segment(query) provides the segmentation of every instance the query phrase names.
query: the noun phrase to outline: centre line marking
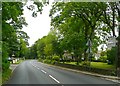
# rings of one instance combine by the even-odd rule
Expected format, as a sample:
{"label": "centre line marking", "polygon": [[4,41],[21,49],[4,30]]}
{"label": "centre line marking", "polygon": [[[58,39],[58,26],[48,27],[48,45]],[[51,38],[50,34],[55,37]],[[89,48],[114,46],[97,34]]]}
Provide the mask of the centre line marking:
{"label": "centre line marking", "polygon": [[47,73],[43,70],[41,70],[42,72],[46,74]]}
{"label": "centre line marking", "polygon": [[48,76],[58,83],[61,83],[51,75]]}

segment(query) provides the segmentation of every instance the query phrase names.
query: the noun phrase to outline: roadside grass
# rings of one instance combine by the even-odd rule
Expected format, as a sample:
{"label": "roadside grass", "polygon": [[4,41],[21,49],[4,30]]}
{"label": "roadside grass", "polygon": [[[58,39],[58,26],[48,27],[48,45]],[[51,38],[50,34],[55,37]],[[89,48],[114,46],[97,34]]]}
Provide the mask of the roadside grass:
{"label": "roadside grass", "polygon": [[[99,62],[91,62],[91,65],[89,65],[93,68],[108,69],[115,69],[115,66],[113,65],[108,65],[107,63]],[[69,64],[76,65],[76,62],[65,62],[65,64]],[[78,65],[83,65],[81,63]],[[61,61],[61,63],[62,63],[62,62]]]}
{"label": "roadside grass", "polygon": [[[65,62],[65,64],[69,64],[76,65],[76,62]],[[80,63],[79,65],[81,65]]]}
{"label": "roadside grass", "polygon": [[2,85],[4,83],[10,78],[12,70],[10,69],[8,69],[8,70],[2,73]]}
{"label": "roadside grass", "polygon": [[[9,69],[2,73],[0,75],[3,78],[0,78],[0,85],[3,84],[10,78],[12,71],[11,69]],[[19,60],[18,62],[14,63],[13,64],[19,64],[25,60]],[[11,63],[12,64],[12,63]]]}
{"label": "roadside grass", "polygon": [[115,69],[115,66],[113,65],[108,65],[107,63],[99,62],[91,62],[91,67],[95,68],[106,69]]}
{"label": "roadside grass", "polygon": [[0,86],[2,85],[2,72],[0,70]]}
{"label": "roadside grass", "polygon": [[19,64],[25,60],[20,59],[22,60],[20,60],[15,63],[9,62],[12,64]]}
{"label": "roadside grass", "polygon": [[18,60],[20,61],[16,62],[16,64],[19,64],[25,60]]}

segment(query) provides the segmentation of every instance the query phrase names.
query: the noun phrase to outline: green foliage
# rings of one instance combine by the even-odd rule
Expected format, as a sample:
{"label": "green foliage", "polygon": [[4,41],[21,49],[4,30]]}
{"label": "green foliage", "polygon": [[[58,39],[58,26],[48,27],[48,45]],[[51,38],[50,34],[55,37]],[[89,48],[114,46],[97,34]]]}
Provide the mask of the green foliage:
{"label": "green foliage", "polygon": [[6,84],[4,83],[10,78],[11,74],[12,71],[9,69],[5,69],[7,70],[3,72],[2,75],[2,84]]}
{"label": "green foliage", "polygon": [[50,56],[46,56],[46,59],[49,60],[51,59],[52,60]]}
{"label": "green foliage", "polygon": [[99,59],[99,61],[103,62],[107,62],[107,56],[101,56]]}
{"label": "green foliage", "polygon": [[85,61],[81,62],[82,66],[90,66],[90,62],[88,61]]}
{"label": "green foliage", "polygon": [[[20,46],[19,41],[20,37],[23,41],[24,38],[26,40],[28,37],[26,33],[22,31],[19,31],[22,29],[23,25],[27,25],[26,21],[25,23],[25,18],[20,15],[23,15],[23,3],[21,2],[2,2],[2,13],[5,15],[2,15],[2,45],[3,43],[2,48],[2,67],[3,73],[5,70],[6,72],[8,68],[9,70],[9,64],[10,64],[7,60],[8,57],[12,57],[13,53],[15,56],[15,57],[19,57],[19,55],[21,51],[19,50]],[[23,44],[24,46],[25,48],[25,44]]]}
{"label": "green foliage", "polygon": [[27,45],[23,39],[20,39],[20,57],[26,57],[26,56],[28,49],[26,45]]}
{"label": "green foliage", "polygon": [[[74,2],[70,2],[66,3],[65,3],[58,2],[54,3],[52,8],[50,12],[50,16],[52,20],[51,24],[54,28],[52,29],[57,29],[59,31],[60,37],[63,40],[60,40],[60,43],[64,50],[68,50],[70,52],[74,52],[74,56],[77,57],[81,56],[83,53],[84,55],[85,60],[87,60],[86,54],[86,50],[87,50],[86,44],[89,38],[90,39],[91,39],[93,45],[92,47],[92,51],[95,52],[97,51],[97,47],[100,43],[101,41],[100,37],[97,36],[99,33],[103,28],[100,27],[102,23],[100,20],[102,16],[103,12],[103,9],[106,10],[107,4],[105,3],[87,3],[89,2],[83,3],[79,2],[79,3]],[[102,33],[108,32],[107,31],[107,27],[106,30],[104,32],[100,32]],[[54,14],[57,14],[56,17]],[[57,13],[61,12],[58,14]]]}
{"label": "green foliage", "polygon": [[105,51],[103,51],[99,54],[102,56],[106,56],[107,54],[107,52]]}
{"label": "green foliage", "polygon": [[7,59],[9,57],[8,53],[7,44],[2,44],[2,71],[5,72],[8,68],[9,70],[9,66],[10,64]]}
{"label": "green foliage", "polygon": [[47,59],[43,60],[44,63],[51,64],[51,60]]}
{"label": "green foliage", "polygon": [[60,61],[60,57],[56,55],[55,55],[51,58],[54,60],[59,62]]}
{"label": "green foliage", "polygon": [[[88,47],[86,44],[89,38],[91,40],[92,44],[91,49],[93,54],[98,52],[98,46],[103,43],[104,43],[108,42],[106,41],[111,31],[114,32],[113,29],[114,25],[114,21],[112,21],[112,17],[116,15],[112,14],[113,13],[107,14],[108,9],[111,9],[112,13],[113,11],[112,9],[114,5],[104,2],[97,2],[93,3],[85,2],[84,3],[78,2],[79,3],[74,2],[70,2],[66,3],[62,2],[55,2],[54,4],[53,2],[52,8],[50,12],[51,21],[51,25],[52,27],[48,35],[36,41],[35,45],[31,47],[33,48],[30,49],[34,49],[34,50],[30,52],[34,52],[34,56],[36,56],[43,59],[51,60],[52,56],[55,55],[60,56],[60,59],[64,53],[64,51],[68,51],[69,53],[73,52],[74,54],[74,58],[76,58],[77,62],[77,64],[82,56],[83,56],[85,60],[85,61],[83,64],[89,65],[89,59],[88,59],[86,51],[87,51]],[[106,52],[102,52],[101,55],[100,61],[106,62],[107,58],[106,56]],[[96,58],[92,58],[93,61]]]}
{"label": "green foliage", "polygon": [[39,62],[43,62],[43,59],[39,58],[38,60]]}
{"label": "green foliage", "polygon": [[112,49],[107,51],[107,56],[108,64],[115,64],[115,59],[117,56],[117,48],[116,47],[112,47]]}

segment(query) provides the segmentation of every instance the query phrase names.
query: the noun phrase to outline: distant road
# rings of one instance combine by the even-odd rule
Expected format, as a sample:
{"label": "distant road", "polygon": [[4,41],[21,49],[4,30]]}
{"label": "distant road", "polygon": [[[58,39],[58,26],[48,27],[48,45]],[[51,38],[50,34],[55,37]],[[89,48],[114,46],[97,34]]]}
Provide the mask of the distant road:
{"label": "distant road", "polygon": [[21,63],[21,64],[17,66],[13,72],[12,76],[8,82],[6,83],[9,84],[115,84],[115,83],[101,78],[99,77],[92,76],[83,74],[81,73],[77,73],[70,71],[65,70],[54,67],[49,66],[45,64],[38,62],[35,60],[28,60]]}

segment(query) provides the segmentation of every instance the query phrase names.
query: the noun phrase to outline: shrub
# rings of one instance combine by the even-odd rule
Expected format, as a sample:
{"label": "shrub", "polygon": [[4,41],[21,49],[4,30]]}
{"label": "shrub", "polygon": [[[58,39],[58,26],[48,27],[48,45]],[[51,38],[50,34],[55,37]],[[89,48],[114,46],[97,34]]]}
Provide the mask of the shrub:
{"label": "shrub", "polygon": [[52,58],[50,56],[46,56],[46,59],[49,60]]}
{"label": "shrub", "polygon": [[112,49],[107,51],[107,56],[108,64],[114,64],[115,63],[115,59],[117,56],[116,57],[117,53],[117,48],[116,47],[112,47]]}
{"label": "shrub", "polygon": [[107,62],[107,56],[101,56],[100,59],[102,62]]}
{"label": "shrub", "polygon": [[89,66],[90,64],[90,62],[88,61],[84,61],[80,63],[84,66]]}
{"label": "shrub", "polygon": [[41,58],[38,59],[39,62],[43,62],[43,59]]}
{"label": "shrub", "polygon": [[51,60],[46,59],[42,62],[49,64],[51,64]]}
{"label": "shrub", "polygon": [[51,64],[55,64],[56,62],[57,61],[53,60],[52,59]]}
{"label": "shrub", "polygon": [[59,62],[60,61],[60,57],[55,55],[55,56],[52,57],[52,59]]}

